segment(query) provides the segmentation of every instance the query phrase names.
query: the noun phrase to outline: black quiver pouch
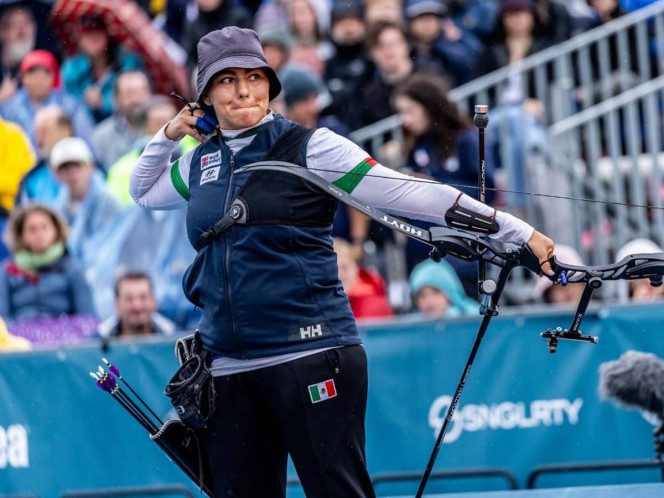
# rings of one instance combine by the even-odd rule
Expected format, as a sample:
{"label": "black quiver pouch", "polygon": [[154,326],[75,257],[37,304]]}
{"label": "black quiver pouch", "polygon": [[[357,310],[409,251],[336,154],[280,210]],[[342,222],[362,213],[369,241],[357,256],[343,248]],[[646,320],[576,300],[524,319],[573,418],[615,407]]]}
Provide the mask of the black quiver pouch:
{"label": "black quiver pouch", "polygon": [[181,365],[165,388],[165,393],[170,399],[179,417],[186,426],[196,431],[204,431],[207,427],[207,422],[215,407],[215,395],[213,379],[207,364],[208,353],[203,349],[198,330],[193,336],[189,336],[179,339],[176,344],[176,356]]}
{"label": "black quiver pouch", "polygon": [[166,453],[169,458],[185,472],[190,479],[200,487],[208,496],[213,497],[211,475],[204,431],[207,426],[208,419],[214,410],[214,401],[215,397],[213,380],[207,364],[207,353],[203,350],[199,332],[181,338],[176,341],[175,351],[180,367],[166,387],[164,392],[170,399],[180,418],[166,421],[155,434],[151,434],[150,438]]}
{"label": "black quiver pouch", "polygon": [[210,497],[213,497],[213,486],[205,444],[197,434],[180,420],[173,419],[165,422],[155,434],[151,434],[150,438],[164,451],[171,461],[177,465],[200,489]]}

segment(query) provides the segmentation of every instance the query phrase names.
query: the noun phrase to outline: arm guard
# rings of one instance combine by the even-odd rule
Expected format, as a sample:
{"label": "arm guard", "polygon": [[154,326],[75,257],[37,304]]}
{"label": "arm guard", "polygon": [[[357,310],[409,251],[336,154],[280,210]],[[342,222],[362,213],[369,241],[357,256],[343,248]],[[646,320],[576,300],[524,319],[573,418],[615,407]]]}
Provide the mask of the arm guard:
{"label": "arm guard", "polygon": [[500,227],[496,219],[496,210],[491,217],[474,211],[468,208],[459,205],[459,200],[463,194],[460,194],[452,207],[448,209],[445,215],[445,221],[448,226],[452,228],[457,228],[480,233],[484,235],[492,235],[498,233]]}

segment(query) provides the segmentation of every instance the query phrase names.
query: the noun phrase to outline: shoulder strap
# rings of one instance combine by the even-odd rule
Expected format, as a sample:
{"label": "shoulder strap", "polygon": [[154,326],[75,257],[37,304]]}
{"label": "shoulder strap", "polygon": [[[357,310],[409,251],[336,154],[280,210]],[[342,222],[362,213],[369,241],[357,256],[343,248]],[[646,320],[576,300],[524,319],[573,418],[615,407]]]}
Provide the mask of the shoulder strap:
{"label": "shoulder strap", "polygon": [[264,161],[271,160],[289,162],[298,164],[301,153],[305,145],[313,134],[315,129],[306,128],[296,123],[279,136],[275,142],[261,160]]}

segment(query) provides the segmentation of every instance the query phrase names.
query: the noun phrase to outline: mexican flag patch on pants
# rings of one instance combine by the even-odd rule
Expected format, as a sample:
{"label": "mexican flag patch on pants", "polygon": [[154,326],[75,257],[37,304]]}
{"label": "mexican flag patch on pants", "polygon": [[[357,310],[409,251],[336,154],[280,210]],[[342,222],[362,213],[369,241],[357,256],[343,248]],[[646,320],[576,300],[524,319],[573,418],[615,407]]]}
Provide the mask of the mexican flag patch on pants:
{"label": "mexican flag patch on pants", "polygon": [[312,403],[315,403],[329,399],[337,396],[336,386],[333,379],[331,379],[317,384],[309,385],[308,388]]}

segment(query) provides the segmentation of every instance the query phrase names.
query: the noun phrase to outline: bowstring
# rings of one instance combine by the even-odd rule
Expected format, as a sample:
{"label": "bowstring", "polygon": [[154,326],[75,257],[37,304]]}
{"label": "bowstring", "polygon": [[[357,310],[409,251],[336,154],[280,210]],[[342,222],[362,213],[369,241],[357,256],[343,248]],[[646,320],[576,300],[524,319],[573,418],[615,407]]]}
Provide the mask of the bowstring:
{"label": "bowstring", "polygon": [[[662,207],[645,204],[636,204],[624,202],[566,196],[515,190],[484,187],[488,190],[496,192],[525,195],[555,199],[562,199],[580,202],[597,203],[608,205],[618,205],[627,207],[642,208],[657,210],[664,210],[664,206]],[[472,185],[448,183],[442,183],[435,180],[415,177],[405,178],[398,178],[373,174],[366,174],[350,172],[346,171],[321,168],[306,168],[312,171],[335,173],[357,176],[384,179],[395,181],[422,183],[437,185],[447,185],[452,187],[479,190],[479,185]]]}

